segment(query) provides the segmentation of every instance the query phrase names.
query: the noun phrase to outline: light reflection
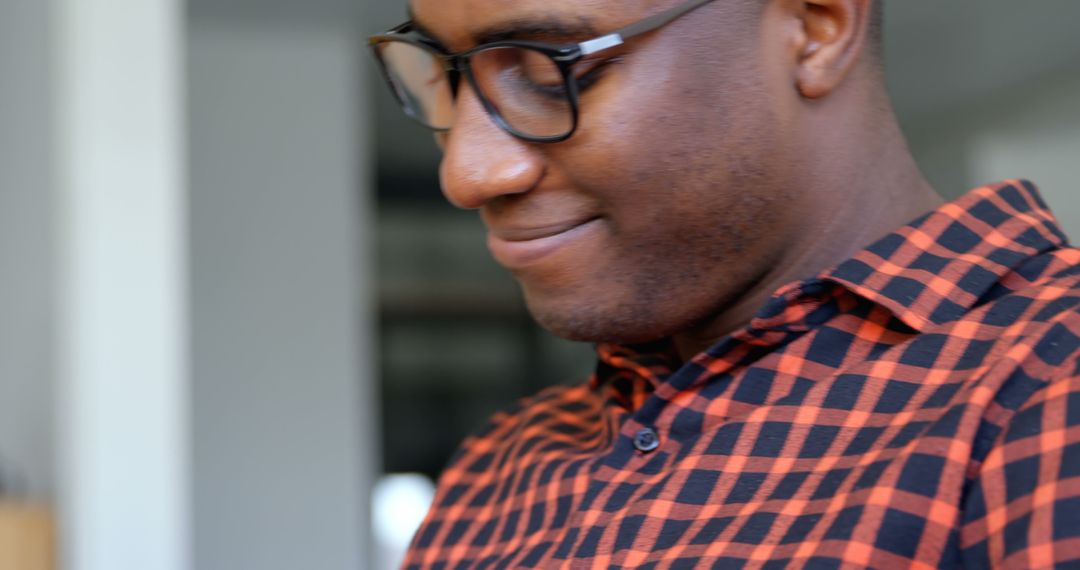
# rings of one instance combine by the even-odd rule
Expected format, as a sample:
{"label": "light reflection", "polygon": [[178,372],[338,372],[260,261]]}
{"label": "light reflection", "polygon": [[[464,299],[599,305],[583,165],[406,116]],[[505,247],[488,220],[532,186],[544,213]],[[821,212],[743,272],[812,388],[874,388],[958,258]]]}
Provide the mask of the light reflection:
{"label": "light reflection", "polygon": [[412,537],[423,520],[434,497],[435,486],[429,478],[420,474],[390,474],[382,477],[373,488],[372,507],[373,526],[376,543],[376,570],[390,570],[399,568]]}

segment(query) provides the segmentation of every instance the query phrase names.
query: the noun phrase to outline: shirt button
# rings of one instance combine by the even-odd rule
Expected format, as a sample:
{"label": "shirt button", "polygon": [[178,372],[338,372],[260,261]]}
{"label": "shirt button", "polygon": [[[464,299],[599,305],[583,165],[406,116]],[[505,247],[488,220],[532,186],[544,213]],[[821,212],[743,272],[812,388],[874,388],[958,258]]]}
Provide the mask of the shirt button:
{"label": "shirt button", "polygon": [[659,437],[655,430],[648,428],[643,428],[637,432],[633,440],[634,447],[639,451],[645,453],[649,453],[657,449],[660,445]]}

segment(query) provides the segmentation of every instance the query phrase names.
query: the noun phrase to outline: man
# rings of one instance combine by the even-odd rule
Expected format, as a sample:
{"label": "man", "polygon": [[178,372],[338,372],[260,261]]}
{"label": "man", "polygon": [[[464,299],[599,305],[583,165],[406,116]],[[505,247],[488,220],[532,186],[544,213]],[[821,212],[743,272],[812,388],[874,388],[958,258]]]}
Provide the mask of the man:
{"label": "man", "polygon": [[867,0],[411,0],[412,22],[371,40],[387,78],[407,113],[440,132],[442,191],[458,207],[476,209],[489,229],[488,247],[519,281],[531,312],[542,325],[566,338],[598,343],[597,374],[582,386],[550,389],[497,417],[463,445],[440,480],[438,495],[405,563],[410,568],[596,567],[1031,568],[1080,565],[1080,286],[1080,251],[1070,248],[1033,186],[1020,180],[984,187],[945,205],[921,176],[907,149],[883,89],[879,5]]}

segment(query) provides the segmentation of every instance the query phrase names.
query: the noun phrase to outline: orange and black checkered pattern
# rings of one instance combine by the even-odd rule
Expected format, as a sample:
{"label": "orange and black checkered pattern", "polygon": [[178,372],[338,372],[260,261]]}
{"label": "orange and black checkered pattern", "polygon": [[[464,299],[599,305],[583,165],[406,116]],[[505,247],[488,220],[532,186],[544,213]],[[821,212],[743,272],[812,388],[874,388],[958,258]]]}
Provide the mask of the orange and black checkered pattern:
{"label": "orange and black checkered pattern", "polygon": [[1080,568],[1080,250],[1070,248],[1044,203],[1029,182],[1014,181],[975,190],[897,231],[830,271],[779,290],[750,323],[683,366],[677,366],[668,348],[600,346],[597,374],[586,386],[553,388],[494,418],[482,432],[468,439],[442,476],[435,504],[417,535],[405,564],[406,568],[958,568]]}

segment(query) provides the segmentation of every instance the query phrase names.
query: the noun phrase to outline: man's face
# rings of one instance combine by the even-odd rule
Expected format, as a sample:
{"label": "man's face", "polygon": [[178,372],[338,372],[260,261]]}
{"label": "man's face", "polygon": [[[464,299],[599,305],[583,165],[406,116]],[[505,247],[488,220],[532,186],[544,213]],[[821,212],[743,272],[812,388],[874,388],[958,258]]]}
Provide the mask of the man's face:
{"label": "man's face", "polygon": [[[785,82],[785,74],[767,68],[757,1],[721,0],[701,8],[667,26],[601,55],[594,81],[581,92],[579,129],[568,141],[552,144],[528,143],[514,138],[491,121],[467,84],[461,87],[455,124],[442,139],[445,153],[440,172],[444,194],[458,206],[477,209],[489,230],[488,244],[494,256],[520,281],[529,309],[541,324],[561,337],[598,342],[642,342],[687,331],[719,314],[772,269],[795,232],[797,206],[786,181],[795,178],[781,134],[789,117],[774,94]],[[597,36],[658,12],[683,0],[413,0],[412,9],[417,21],[453,52],[468,49],[486,30],[562,22],[575,29],[588,22]],[[579,34],[572,37],[522,36],[526,38],[554,42],[590,39]]]}

